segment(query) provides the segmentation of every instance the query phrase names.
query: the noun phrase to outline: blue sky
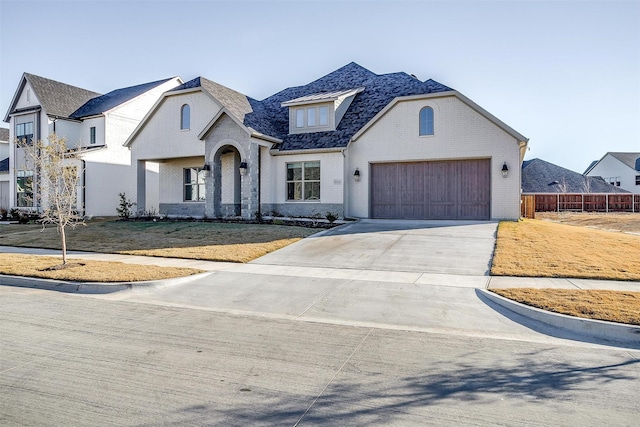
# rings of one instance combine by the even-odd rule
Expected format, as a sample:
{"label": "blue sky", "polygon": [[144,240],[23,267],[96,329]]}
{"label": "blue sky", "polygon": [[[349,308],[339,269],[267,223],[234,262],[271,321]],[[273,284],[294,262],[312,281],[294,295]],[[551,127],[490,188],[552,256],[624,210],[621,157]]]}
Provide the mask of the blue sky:
{"label": "blue sky", "polygon": [[260,100],[286,87],[308,83],[352,61],[380,74],[403,71],[424,79],[432,78],[461,92],[531,140],[527,159],[539,158],[579,172],[608,151],[640,151],[640,1],[316,1],[94,1],[0,1],[0,108],[5,114],[23,71],[103,93],[119,88],[178,75],[186,81],[201,75]]}

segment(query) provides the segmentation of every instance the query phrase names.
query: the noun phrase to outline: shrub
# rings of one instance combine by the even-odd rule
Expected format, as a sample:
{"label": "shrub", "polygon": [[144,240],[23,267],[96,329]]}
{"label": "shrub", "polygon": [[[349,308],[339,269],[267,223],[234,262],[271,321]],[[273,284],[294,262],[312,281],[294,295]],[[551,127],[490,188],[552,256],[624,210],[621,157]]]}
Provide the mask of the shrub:
{"label": "shrub", "polygon": [[327,212],[325,216],[325,218],[330,222],[328,223],[333,224],[339,217],[340,216],[336,213],[332,212]]}
{"label": "shrub", "polygon": [[118,194],[119,198],[119,204],[116,210],[120,218],[124,220],[128,220],[133,214],[132,208],[137,204],[126,198],[126,196],[124,192]]}

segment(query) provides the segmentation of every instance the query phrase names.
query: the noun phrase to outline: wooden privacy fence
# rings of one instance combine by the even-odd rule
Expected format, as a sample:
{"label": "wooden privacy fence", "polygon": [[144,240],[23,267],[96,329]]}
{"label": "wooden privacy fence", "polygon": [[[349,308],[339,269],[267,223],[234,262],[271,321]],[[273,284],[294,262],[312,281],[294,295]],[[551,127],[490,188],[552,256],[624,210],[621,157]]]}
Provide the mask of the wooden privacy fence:
{"label": "wooden privacy fence", "polygon": [[[535,212],[560,212],[564,211],[585,212],[631,212],[640,213],[640,194],[608,193],[577,193],[573,194],[528,194],[522,196],[522,216],[529,218],[533,218],[531,214],[535,215]],[[525,211],[525,206],[534,206],[533,214],[529,211]]]}
{"label": "wooden privacy fence", "polygon": [[521,216],[525,218],[535,219],[535,196],[531,195],[523,195],[521,202]]}

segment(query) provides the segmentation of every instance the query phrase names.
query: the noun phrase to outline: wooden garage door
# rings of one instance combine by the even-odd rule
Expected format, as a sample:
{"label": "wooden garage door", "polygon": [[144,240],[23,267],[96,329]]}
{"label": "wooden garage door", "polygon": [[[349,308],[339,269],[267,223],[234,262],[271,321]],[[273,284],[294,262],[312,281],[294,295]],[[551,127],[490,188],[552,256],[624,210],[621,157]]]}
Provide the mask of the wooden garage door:
{"label": "wooden garage door", "polygon": [[373,218],[434,219],[490,219],[490,159],[472,160],[371,164],[371,209]]}

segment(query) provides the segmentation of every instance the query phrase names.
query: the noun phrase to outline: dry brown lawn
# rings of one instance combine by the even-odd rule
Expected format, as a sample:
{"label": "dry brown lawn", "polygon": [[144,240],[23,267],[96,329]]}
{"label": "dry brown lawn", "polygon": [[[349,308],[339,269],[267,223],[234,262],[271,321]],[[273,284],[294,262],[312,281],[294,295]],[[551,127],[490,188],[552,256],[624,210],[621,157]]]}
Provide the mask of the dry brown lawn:
{"label": "dry brown lawn", "polygon": [[[498,230],[498,237],[491,274],[498,275],[553,277],[568,277],[619,280],[640,280],[640,236],[628,233],[640,233],[640,214],[562,213],[536,213],[536,220],[525,220],[515,223],[501,223]],[[491,291],[516,301],[542,309],[585,318],[640,325],[640,292],[593,290],[545,289],[513,288],[509,289],[491,289]]]}
{"label": "dry brown lawn", "polygon": [[[316,229],[294,226],[259,224],[192,222],[128,222],[112,220],[89,221],[86,226],[79,226],[74,229],[68,229],[67,235],[68,249],[72,250],[196,259],[214,261],[247,262],[320,231]],[[0,245],[32,247],[60,249],[60,239],[55,227],[43,229],[37,225],[19,225],[0,226]]]}
{"label": "dry brown lawn", "polygon": [[[184,222],[128,222],[112,220],[97,220],[67,231],[68,250],[85,251],[234,262],[247,262],[297,241],[318,231],[310,228],[280,225],[228,223]],[[54,271],[41,271],[60,263],[60,258],[25,256],[6,254],[0,258],[0,274],[26,276],[75,281],[116,282],[154,280],[190,275],[200,271],[192,269],[167,268],[119,263],[91,261],[69,261],[81,265]],[[60,237],[54,227],[44,228],[36,224],[0,226],[0,245],[60,249]]]}
{"label": "dry brown lawn", "polygon": [[542,309],[559,313],[584,318],[601,320],[636,325],[640,325],[640,292],[593,290],[547,289],[517,288],[519,289],[491,289],[492,292],[521,303]]}
{"label": "dry brown lawn", "polygon": [[577,225],[611,231],[618,231],[634,233],[640,233],[640,213],[592,213],[586,212],[582,213],[570,212],[542,212],[536,214],[536,219],[572,225]]}
{"label": "dry brown lawn", "polygon": [[1,253],[0,258],[0,274],[82,282],[125,282],[167,279],[192,275],[202,272],[201,270],[185,268],[162,267],[150,265],[137,265],[114,262],[68,259],[69,268],[48,270],[61,264],[61,258],[56,257]]}
{"label": "dry brown lawn", "polygon": [[499,223],[498,236],[491,272],[494,275],[539,277],[561,277],[640,281],[640,236],[625,233],[606,231],[587,227],[575,226],[535,219]]}

